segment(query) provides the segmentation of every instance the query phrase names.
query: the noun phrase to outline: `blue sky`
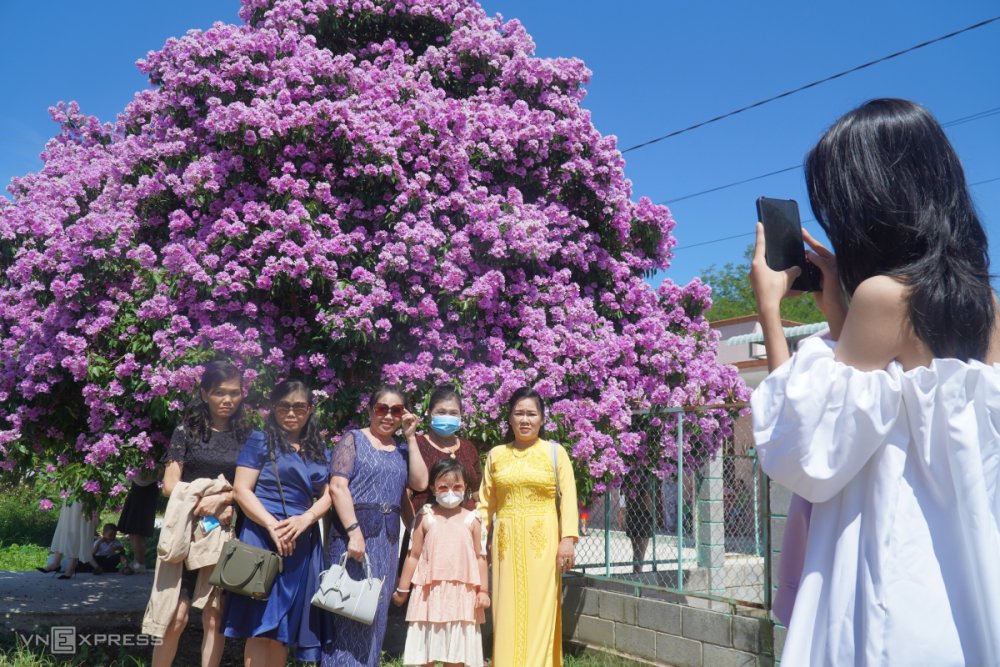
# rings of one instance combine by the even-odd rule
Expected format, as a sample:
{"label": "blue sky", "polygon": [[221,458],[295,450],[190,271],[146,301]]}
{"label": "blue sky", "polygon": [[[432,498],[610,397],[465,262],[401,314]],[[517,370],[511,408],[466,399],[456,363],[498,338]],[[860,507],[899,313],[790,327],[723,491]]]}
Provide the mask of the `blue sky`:
{"label": "blue sky", "polygon": [[[585,103],[602,133],[617,135],[622,149],[999,14],[996,0],[935,1],[743,2],[548,0],[484,0],[486,11],[521,20],[535,40],[539,56],[576,56],[594,72]],[[633,182],[633,193],[661,202],[798,164],[825,128],[846,111],[871,97],[900,96],[925,104],[943,123],[1000,107],[1000,21],[984,27],[700,129],[627,154],[626,174]],[[59,100],[77,100],[83,111],[111,121],[145,82],[133,62],[189,28],[206,28],[216,21],[238,22],[237,0],[175,0],[169,3],[143,3],[109,0],[99,3],[28,3],[3,1],[0,45],[5,103],[0,108],[0,182],[39,168],[38,154],[54,129],[46,109]],[[798,199],[805,219],[810,217],[800,168],[779,175],[672,204],[679,250],[667,275],[683,284],[710,265],[739,260],[753,232],[755,198],[760,195]],[[1000,113],[947,129],[973,183],[1000,177]],[[1000,184],[1000,179],[971,188],[991,238],[994,271],[1000,273]]]}

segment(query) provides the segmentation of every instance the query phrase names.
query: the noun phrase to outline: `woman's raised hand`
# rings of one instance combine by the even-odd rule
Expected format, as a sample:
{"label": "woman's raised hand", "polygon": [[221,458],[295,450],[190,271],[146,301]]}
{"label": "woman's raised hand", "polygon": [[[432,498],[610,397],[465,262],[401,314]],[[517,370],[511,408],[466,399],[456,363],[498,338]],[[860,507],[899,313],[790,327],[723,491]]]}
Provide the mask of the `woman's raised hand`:
{"label": "woman's raised hand", "polygon": [[765,259],[765,242],[764,229],[762,223],[758,222],[756,228],[756,240],[749,278],[757,300],[758,312],[762,314],[778,310],[781,299],[787,296],[796,295],[791,290],[791,285],[803,270],[799,267],[791,267],[782,271],[775,271],[768,266]]}
{"label": "woman's raised hand", "polygon": [[847,312],[846,302],[841,283],[834,254],[803,228],[803,239],[811,249],[807,254],[807,260],[819,268],[822,274],[822,290],[813,294],[817,306],[823,313],[830,326],[832,340],[838,340]]}
{"label": "woman's raised hand", "polygon": [[404,437],[408,440],[414,437],[416,433],[416,431],[419,421],[418,417],[409,411],[405,410],[402,417],[401,422]]}

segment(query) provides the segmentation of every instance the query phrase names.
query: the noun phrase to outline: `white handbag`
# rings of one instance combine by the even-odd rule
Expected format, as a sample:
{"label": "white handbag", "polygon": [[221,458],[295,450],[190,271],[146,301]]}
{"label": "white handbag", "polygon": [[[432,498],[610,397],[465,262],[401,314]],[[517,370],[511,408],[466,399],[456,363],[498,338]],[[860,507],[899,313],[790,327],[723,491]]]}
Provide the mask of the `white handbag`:
{"label": "white handbag", "polygon": [[367,553],[364,557],[365,579],[354,580],[348,572],[346,565],[348,556],[345,552],[338,563],[321,573],[319,587],[312,598],[311,603],[315,606],[371,626],[375,616],[384,580],[372,577]]}

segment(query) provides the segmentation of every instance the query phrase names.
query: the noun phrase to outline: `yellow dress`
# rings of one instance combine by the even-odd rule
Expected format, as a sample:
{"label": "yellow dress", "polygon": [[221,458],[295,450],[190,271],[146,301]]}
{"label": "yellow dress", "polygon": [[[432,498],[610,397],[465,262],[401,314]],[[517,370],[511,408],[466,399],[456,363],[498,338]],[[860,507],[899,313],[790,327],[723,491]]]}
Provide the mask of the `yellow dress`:
{"label": "yellow dress", "polygon": [[541,439],[524,450],[519,450],[509,444],[494,447],[487,456],[480,491],[479,509],[487,528],[492,526],[492,608],[494,631],[492,667],[549,667],[562,665],[561,644],[561,581],[556,561],[560,537],[578,537],[578,513],[576,487],[570,460],[563,446],[555,445],[561,500],[561,525],[556,509],[556,475],[553,469],[551,443]]}

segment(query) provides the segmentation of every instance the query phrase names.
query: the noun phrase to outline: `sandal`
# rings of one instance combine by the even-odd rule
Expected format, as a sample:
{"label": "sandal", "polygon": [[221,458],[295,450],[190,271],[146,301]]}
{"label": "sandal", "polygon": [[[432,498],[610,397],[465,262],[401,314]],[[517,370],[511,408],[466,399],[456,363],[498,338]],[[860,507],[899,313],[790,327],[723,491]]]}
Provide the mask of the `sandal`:
{"label": "sandal", "polygon": [[57,579],[64,580],[71,579],[73,575],[64,574],[62,574],[57,577]]}
{"label": "sandal", "polygon": [[120,572],[124,575],[132,575],[134,574],[134,570],[129,566],[125,566]]}

